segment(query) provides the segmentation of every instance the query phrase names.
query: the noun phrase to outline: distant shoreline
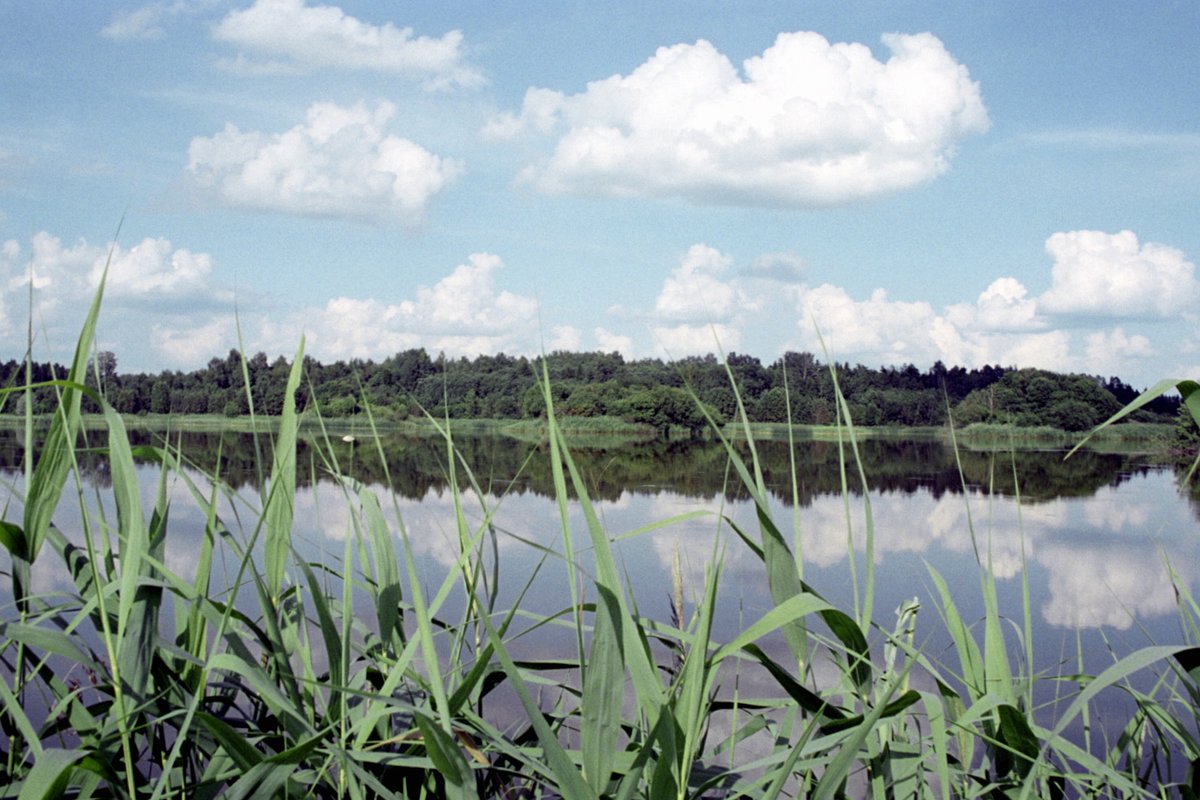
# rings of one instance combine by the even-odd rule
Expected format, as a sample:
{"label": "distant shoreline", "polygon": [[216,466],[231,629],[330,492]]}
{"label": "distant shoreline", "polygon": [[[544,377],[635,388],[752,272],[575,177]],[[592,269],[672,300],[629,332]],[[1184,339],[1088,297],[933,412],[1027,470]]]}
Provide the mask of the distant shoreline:
{"label": "distant shoreline", "polygon": [[[264,415],[228,417],[215,414],[171,415],[122,415],[130,429],[183,432],[272,432],[277,430],[280,417]],[[953,438],[966,445],[1013,446],[1019,449],[1034,446],[1072,446],[1089,435],[1085,432],[1068,432],[1046,426],[1021,426],[987,423],[974,423],[953,430]],[[310,433],[324,431],[331,436],[369,436],[373,432],[422,436],[437,435],[446,420],[418,419],[375,419],[373,423],[366,415],[328,419],[302,415],[301,430]],[[556,421],[565,434],[574,438],[595,438],[616,441],[654,441],[661,438],[655,428],[614,417],[585,417],[559,416]],[[1114,443],[1152,445],[1149,449],[1168,451],[1173,426],[1167,423],[1124,422],[1092,434],[1093,443],[1109,445]],[[472,433],[510,436],[521,439],[540,438],[548,428],[543,419],[449,419],[449,428],[454,434]],[[839,426],[794,424],[790,427],[785,423],[751,422],[747,424],[754,439],[785,441],[790,437],[798,441],[835,441],[847,431]],[[854,426],[855,438],[922,439],[952,439],[948,426]],[[746,437],[744,424],[732,421],[721,426],[722,433],[735,441]],[[24,416],[0,413],[0,429],[15,429],[24,426]],[[105,427],[103,415],[86,414],[81,417],[86,428],[97,429]],[[673,441],[685,441],[691,437],[686,428],[675,428],[669,438]],[[34,416],[34,422],[42,426],[50,421],[49,415]],[[708,430],[700,438],[711,438]]]}

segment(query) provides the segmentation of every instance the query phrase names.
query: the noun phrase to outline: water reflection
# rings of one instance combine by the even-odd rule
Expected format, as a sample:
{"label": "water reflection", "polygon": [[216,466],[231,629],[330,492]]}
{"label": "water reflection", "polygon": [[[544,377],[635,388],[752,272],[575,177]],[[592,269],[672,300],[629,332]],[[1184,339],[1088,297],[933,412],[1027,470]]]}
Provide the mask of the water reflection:
{"label": "water reflection", "polygon": [[[853,467],[846,474],[847,502],[837,443],[806,440],[795,449],[797,484],[791,487],[791,455],[783,442],[761,442],[757,451],[777,521],[794,535],[808,581],[846,608],[863,595],[868,503],[873,511],[877,606],[884,614],[912,596],[931,606],[929,566],[953,585],[968,619],[980,616],[977,558],[989,563],[1012,610],[1021,608],[1019,577],[1025,564],[1040,636],[1075,628],[1142,629],[1148,637],[1174,641],[1175,597],[1166,564],[1192,587],[1200,561],[1191,501],[1177,490],[1174,472],[1146,456],[1082,451],[1064,462],[1062,452],[1001,453],[952,450],[936,439],[912,441],[868,440],[859,444],[867,485],[865,493]],[[729,476],[723,447],[713,442],[661,442],[634,447],[578,448],[574,453],[609,533],[616,538],[654,521],[701,509],[711,513],[618,542],[642,612],[665,620],[672,562],[679,552],[688,589],[699,592],[707,565],[717,557],[723,565],[722,625],[730,631],[771,606],[754,555],[719,521],[722,514],[755,531],[753,508],[743,490]],[[559,554],[564,550],[547,454],[537,446],[498,436],[461,436],[455,442],[481,489],[462,493],[463,506],[477,525],[495,508],[495,530],[485,550],[502,565],[501,596],[515,597],[529,575],[538,572],[525,604],[548,614],[570,605],[564,566],[528,542]],[[394,436],[378,444],[386,456],[389,485],[372,441],[329,444],[340,466],[368,485],[407,527],[413,552],[432,586],[456,563],[459,545],[444,446],[430,439]],[[301,444],[296,540],[303,557],[334,564],[355,524],[355,507],[331,476],[312,441]],[[228,519],[254,519],[260,463],[270,463],[269,441],[235,433],[186,433],[172,439],[199,470],[217,472],[239,492],[226,501]],[[182,480],[168,484],[173,503],[167,564],[188,578],[204,522]],[[15,432],[0,432],[0,466],[9,482],[19,482],[21,450]],[[107,464],[99,451],[83,455],[80,469],[94,486],[108,485]],[[152,498],[158,469],[148,464],[141,470],[145,498]],[[135,431],[135,444],[154,444],[154,435]]]}
{"label": "water reflection", "polygon": [[[1016,454],[961,449],[958,455],[940,439],[868,439],[857,444],[870,491],[907,494],[923,491],[939,497],[979,488],[1004,497],[1019,494],[1027,501],[1093,496],[1101,487],[1118,485],[1159,464],[1147,456],[1081,451],[1065,461],[1061,450],[1025,451]],[[724,446],[714,441],[655,441],[611,447],[579,446],[571,452],[589,481],[589,492],[594,499],[615,501],[624,493],[668,493],[701,499],[718,493],[730,500],[746,498],[739,484],[728,481]],[[444,444],[433,438],[396,434],[376,440],[359,435],[354,443],[302,437],[298,447],[299,485],[308,485],[328,478],[328,454],[337,459],[339,469],[369,484],[387,484],[399,496],[415,500],[446,488],[447,460]],[[553,496],[553,479],[546,448],[504,435],[456,435],[455,446],[488,493],[525,492]],[[804,507],[821,495],[842,493],[841,462],[853,456],[834,441],[801,440],[793,453],[784,441],[759,441],[756,449],[766,484],[786,505],[792,503],[792,458],[798,477],[795,496]],[[231,432],[179,432],[169,438],[198,469],[217,474],[235,488],[256,487],[262,477],[257,465],[270,463],[270,437]],[[19,430],[0,430],[0,469],[19,468],[23,452]],[[97,483],[105,486],[107,465],[96,452],[82,460],[82,469]],[[133,445],[162,445],[163,435],[135,429],[129,434]],[[850,492],[860,494],[862,489],[852,464],[848,463]]]}

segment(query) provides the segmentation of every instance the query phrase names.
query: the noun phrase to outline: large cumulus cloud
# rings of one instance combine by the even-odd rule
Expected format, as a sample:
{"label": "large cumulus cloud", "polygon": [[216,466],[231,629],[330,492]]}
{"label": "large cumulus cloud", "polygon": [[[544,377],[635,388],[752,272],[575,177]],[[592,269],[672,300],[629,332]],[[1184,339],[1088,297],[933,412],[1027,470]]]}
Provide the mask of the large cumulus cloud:
{"label": "large cumulus cloud", "polygon": [[1051,288],[1039,298],[1039,305],[1045,313],[1058,314],[1159,318],[1172,315],[1195,305],[1200,295],[1200,287],[1195,278],[1195,267],[1179,249],[1152,242],[1140,243],[1136,234],[1128,230],[1112,233],[1090,230],[1054,233],[1046,242],[1046,250],[1054,259]]}
{"label": "large cumulus cloud", "polygon": [[740,71],[708,41],[664,47],[631,73],[589,83],[585,91],[572,95],[541,88],[530,89],[519,114],[507,113],[492,120],[484,131],[499,138],[528,132],[555,133],[558,138],[548,159],[527,168],[522,177],[549,192],[612,196],[646,195],[683,197],[701,203],[810,207],[840,204],[918,185],[945,172],[959,140],[987,129],[989,122],[978,85],[935,36],[891,34],[882,37],[891,57],[880,62],[864,44],[832,43],[814,32],[783,33],[761,55],[745,60]]}

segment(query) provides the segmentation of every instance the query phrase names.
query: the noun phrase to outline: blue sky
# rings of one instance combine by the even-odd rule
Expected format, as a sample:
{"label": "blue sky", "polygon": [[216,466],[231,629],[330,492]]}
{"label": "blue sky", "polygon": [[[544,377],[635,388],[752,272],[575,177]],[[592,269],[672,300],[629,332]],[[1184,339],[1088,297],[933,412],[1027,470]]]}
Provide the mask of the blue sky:
{"label": "blue sky", "polygon": [[181,0],[146,4],[6,3],[0,37],[0,323],[7,359],[23,353],[32,279],[36,357],[65,359],[110,247],[114,253],[99,338],[127,370],[191,369],[237,345],[238,327],[248,351],[292,355],[302,334],[317,359],[378,358],[414,346],[455,356],[595,349],[674,358],[721,349],[773,359],[787,349],[820,352],[819,329],[834,360],[868,364],[1003,364],[1121,376],[1135,384],[1200,374],[1197,190],[1200,180],[1200,7],[1193,3],[597,3],[401,3]]}

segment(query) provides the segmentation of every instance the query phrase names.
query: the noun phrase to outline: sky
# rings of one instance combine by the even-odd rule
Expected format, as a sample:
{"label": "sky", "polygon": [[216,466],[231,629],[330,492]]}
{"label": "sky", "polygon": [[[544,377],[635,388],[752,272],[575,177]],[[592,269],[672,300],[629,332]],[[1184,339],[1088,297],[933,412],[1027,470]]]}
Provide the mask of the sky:
{"label": "sky", "polygon": [[291,358],[301,343],[317,360],[380,359],[413,346],[452,357],[599,350],[636,358],[739,352],[770,362],[789,349],[861,365],[1017,366],[1120,377],[1140,388],[1162,378],[1200,377],[1200,219],[1200,4],[1185,2],[664,2],[389,3],[270,0],[81,3],[0,1],[0,358],[22,358],[32,326],[34,358],[67,360],[107,263],[98,347],[117,353],[120,372],[195,369],[235,347]]}

